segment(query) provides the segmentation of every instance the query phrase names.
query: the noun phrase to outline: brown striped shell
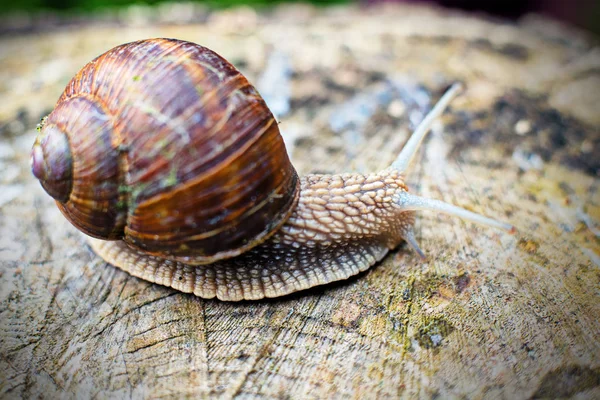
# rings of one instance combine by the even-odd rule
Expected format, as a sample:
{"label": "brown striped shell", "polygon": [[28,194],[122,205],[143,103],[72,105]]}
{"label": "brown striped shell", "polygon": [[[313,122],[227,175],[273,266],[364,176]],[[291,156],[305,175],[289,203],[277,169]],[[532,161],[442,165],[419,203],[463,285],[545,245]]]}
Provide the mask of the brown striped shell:
{"label": "brown striped shell", "polygon": [[56,201],[63,214],[84,233],[97,238],[113,240],[123,239],[129,245],[149,253],[194,264],[202,264],[237,255],[265,240],[287,220],[299,198],[299,179],[289,160],[275,120],[260,95],[241,73],[227,61],[209,49],[189,42],[167,39],[152,39],[121,45],[108,51],[86,65],[70,82],[41,128],[32,152],[32,170],[45,189]]}

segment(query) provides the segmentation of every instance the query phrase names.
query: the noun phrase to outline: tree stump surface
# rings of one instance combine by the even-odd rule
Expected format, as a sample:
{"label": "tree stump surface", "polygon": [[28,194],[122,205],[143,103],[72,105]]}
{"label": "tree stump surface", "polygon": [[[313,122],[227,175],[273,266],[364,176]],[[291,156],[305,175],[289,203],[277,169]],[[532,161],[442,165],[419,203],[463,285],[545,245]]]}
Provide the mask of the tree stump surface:
{"label": "tree stump surface", "polygon": [[[225,398],[424,397],[463,398],[600,397],[600,112],[600,51],[595,37],[537,16],[529,16],[514,24],[437,8],[409,6],[317,9],[306,6],[288,6],[262,13],[243,8],[204,15],[198,23],[182,25],[131,18],[118,24],[104,23],[0,38],[0,322],[0,392],[2,398]],[[150,37],[175,37],[203,44],[232,61],[255,83],[274,109],[298,173],[376,170],[391,162],[416,124],[449,83],[462,80],[468,88],[434,128],[407,179],[413,193],[438,198],[516,225],[519,233],[512,235],[431,213],[420,213],[416,224],[417,238],[428,257],[424,262],[405,245],[395,250],[369,271],[351,279],[273,300],[233,303],[205,300],[131,277],[96,257],[31,175],[28,161],[37,119],[49,112],[70,78],[89,60],[119,43]]]}

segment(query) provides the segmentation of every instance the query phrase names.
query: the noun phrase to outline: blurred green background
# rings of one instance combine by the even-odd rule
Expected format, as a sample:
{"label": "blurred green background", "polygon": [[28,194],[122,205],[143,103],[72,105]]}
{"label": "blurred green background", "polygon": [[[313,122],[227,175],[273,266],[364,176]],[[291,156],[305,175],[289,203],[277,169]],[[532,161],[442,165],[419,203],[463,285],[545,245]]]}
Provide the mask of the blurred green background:
{"label": "blurred green background", "polygon": [[[10,0],[0,0],[0,9],[6,12],[19,10],[24,11],[55,10],[94,11],[110,8],[117,8],[137,4],[150,5],[169,2],[164,0],[146,0],[142,1],[138,0],[22,0],[18,1]],[[311,1],[287,0],[196,0],[191,2],[202,4],[212,8],[224,8],[242,5],[248,5],[256,7],[267,7],[283,3],[307,3],[320,4],[324,5],[350,3],[352,0],[315,0]]]}
{"label": "blurred green background", "polygon": [[[539,13],[582,28],[600,35],[600,0],[521,0],[517,1],[495,0],[16,0],[0,0],[0,17],[9,17],[17,13],[35,14],[48,13],[64,17],[71,15],[93,15],[97,12],[101,12],[125,9],[130,6],[152,6],[171,2],[176,3],[192,3],[205,6],[210,9],[220,9],[235,6],[246,5],[262,9],[284,3],[309,3],[319,6],[337,5],[354,3],[366,6],[378,3],[404,2],[411,3],[436,3],[442,6],[469,11],[482,12],[490,15],[504,18],[515,19],[530,13]],[[0,32],[4,31],[0,25]]]}
{"label": "blurred green background", "polygon": [[[150,5],[168,2],[164,0],[146,0],[142,1],[138,0],[22,0],[18,1],[10,0],[0,0],[0,9],[7,11],[23,10],[27,11],[44,10],[64,10],[87,11],[93,11],[111,8],[115,8],[137,4]],[[287,2],[300,2],[326,5],[333,4],[348,3],[352,0],[321,0],[305,1],[283,0],[196,0],[191,2],[208,5],[207,6],[213,8],[225,8],[233,6],[246,5],[258,7],[266,7]]]}

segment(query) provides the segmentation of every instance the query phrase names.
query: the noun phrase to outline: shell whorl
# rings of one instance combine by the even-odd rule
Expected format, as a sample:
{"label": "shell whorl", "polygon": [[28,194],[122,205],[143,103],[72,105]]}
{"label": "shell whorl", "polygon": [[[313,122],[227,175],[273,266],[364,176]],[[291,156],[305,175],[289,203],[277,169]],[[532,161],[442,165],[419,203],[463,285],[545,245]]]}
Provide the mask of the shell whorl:
{"label": "shell whorl", "polygon": [[44,134],[37,137],[32,150],[31,159],[31,166],[33,174],[40,182],[46,191],[55,199],[63,202],[69,199],[72,189],[72,155],[67,135],[56,126],[47,126],[45,130]]}
{"label": "shell whorl", "polygon": [[[69,83],[42,129],[41,137],[54,125],[67,134],[72,160],[72,188],[67,200],[62,192],[57,200],[60,209],[72,223],[89,235],[105,239],[122,239],[130,245],[152,254],[202,263],[238,254],[267,238],[288,218],[299,196],[299,180],[289,160],[275,120],[256,90],[236,68],[211,50],[192,43],[168,39],[151,39],[118,46],[100,56],[85,66]],[[40,151],[34,147],[32,167],[42,165]]]}

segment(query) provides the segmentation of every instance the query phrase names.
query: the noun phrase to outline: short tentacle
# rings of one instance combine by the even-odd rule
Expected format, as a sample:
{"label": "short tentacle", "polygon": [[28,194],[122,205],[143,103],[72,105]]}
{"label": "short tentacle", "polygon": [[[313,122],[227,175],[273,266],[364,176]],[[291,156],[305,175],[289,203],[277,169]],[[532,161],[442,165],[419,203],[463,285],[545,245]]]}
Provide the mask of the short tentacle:
{"label": "short tentacle", "polygon": [[419,246],[419,245],[414,235],[414,231],[413,231],[412,227],[406,231],[402,233],[402,237],[411,248],[419,255],[422,260],[426,259],[426,255],[425,254]]}

